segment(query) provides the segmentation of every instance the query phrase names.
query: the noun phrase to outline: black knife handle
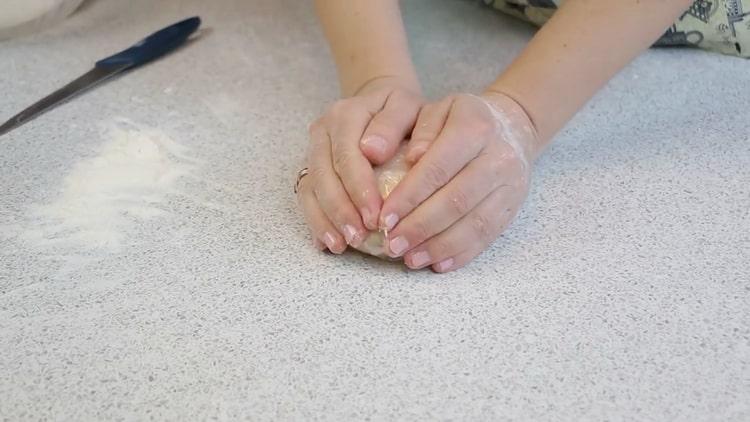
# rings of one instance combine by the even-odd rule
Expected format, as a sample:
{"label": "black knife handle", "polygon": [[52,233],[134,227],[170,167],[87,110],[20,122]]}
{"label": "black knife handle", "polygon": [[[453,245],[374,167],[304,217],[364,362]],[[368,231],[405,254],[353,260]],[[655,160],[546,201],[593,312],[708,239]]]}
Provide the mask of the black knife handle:
{"label": "black knife handle", "polygon": [[174,50],[185,42],[191,34],[197,30],[201,23],[201,19],[196,16],[181,21],[158,31],[150,35],[131,47],[116,54],[96,62],[96,67],[107,69],[124,67],[129,68],[138,66],[160,57]]}

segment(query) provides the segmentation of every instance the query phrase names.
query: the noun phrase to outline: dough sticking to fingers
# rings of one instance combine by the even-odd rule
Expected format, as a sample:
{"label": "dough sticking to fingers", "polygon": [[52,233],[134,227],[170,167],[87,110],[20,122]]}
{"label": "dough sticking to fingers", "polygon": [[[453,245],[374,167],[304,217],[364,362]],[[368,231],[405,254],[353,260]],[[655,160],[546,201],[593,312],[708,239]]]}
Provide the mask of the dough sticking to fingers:
{"label": "dough sticking to fingers", "polygon": [[[391,160],[384,164],[374,168],[375,175],[379,191],[384,200],[395,188],[405,176],[410,167],[406,159],[407,143],[403,142],[395,155]],[[355,249],[364,253],[384,259],[393,260],[386,253],[386,240],[388,236],[387,230],[382,231],[370,231],[360,246]]]}

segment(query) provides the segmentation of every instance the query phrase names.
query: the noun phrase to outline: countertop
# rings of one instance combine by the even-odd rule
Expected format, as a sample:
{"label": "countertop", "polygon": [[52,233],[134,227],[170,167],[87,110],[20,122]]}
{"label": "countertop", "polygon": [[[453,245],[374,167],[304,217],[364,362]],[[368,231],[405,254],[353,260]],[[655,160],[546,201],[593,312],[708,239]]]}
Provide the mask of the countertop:
{"label": "countertop", "polygon": [[[750,419],[750,97],[750,61],[687,49],[649,50],[612,80],[557,137],[555,143],[536,164],[530,198],[509,231],[467,268],[443,276],[351,253],[339,257],[315,251],[295,204],[291,185],[305,153],[307,124],[338,95],[335,71],[309,3],[289,0],[130,2],[91,0],[66,22],[43,33],[0,43],[0,118],[6,118],[87,70],[94,61],[123,48],[156,29],[190,15],[201,15],[205,29],[198,39],[168,57],[109,82],[0,139],[0,420],[197,420],[213,418],[223,420],[745,420]],[[433,99],[455,91],[477,91],[514,58],[534,29],[472,1],[403,1],[412,48],[427,94]]]}

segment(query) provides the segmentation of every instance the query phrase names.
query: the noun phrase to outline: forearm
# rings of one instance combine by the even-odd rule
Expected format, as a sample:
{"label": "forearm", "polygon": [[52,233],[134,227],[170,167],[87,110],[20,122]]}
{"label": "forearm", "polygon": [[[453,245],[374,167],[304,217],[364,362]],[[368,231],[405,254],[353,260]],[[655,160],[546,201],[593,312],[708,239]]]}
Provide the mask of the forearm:
{"label": "forearm", "polygon": [[690,4],[693,0],[567,0],[549,21],[538,32],[523,52],[511,65],[487,90],[507,94],[526,109],[537,131],[540,144],[534,147],[536,156],[557,131],[612,77],[642,51],[649,47]]}
{"label": "forearm", "polygon": [[316,0],[316,10],[326,37],[330,45],[338,71],[342,94],[349,97],[371,80],[384,77],[396,77],[400,83],[412,89],[419,89],[418,80],[409,55],[407,40],[401,15],[398,0]]}

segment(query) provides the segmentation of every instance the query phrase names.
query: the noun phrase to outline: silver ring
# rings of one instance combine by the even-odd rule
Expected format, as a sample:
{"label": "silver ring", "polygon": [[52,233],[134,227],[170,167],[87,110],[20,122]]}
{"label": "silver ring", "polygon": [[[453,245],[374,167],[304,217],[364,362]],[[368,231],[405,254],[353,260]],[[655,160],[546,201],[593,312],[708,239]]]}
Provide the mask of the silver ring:
{"label": "silver ring", "polygon": [[303,178],[308,175],[309,171],[310,170],[306,167],[298,171],[296,181],[294,187],[294,193],[297,194],[299,190],[299,186],[301,182],[302,178]]}

